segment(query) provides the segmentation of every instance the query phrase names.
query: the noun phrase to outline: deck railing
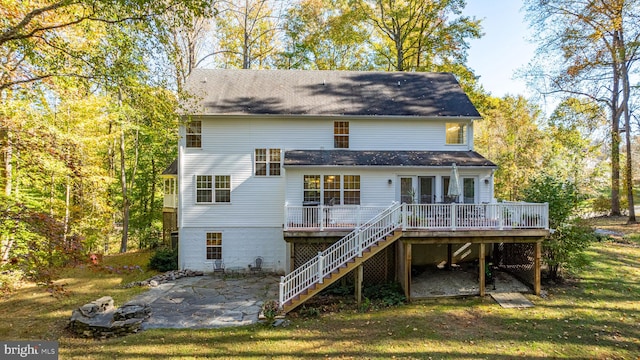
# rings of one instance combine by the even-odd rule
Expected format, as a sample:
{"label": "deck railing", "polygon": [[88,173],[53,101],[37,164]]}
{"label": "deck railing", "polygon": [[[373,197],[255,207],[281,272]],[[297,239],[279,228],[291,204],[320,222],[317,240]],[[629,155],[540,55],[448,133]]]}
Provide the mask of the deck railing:
{"label": "deck railing", "polygon": [[285,210],[286,214],[285,230],[308,229],[316,229],[321,231],[327,229],[331,229],[335,230],[344,229],[350,230],[358,227],[386,209],[382,206],[361,206],[357,205],[329,206],[319,205],[317,206],[286,206]]}
{"label": "deck railing", "polygon": [[281,307],[287,302],[299,295],[313,284],[322,284],[324,278],[351,260],[362,255],[362,252],[376,242],[392,232],[402,224],[402,205],[398,204],[393,205],[374,216],[343,238],[309,261],[285,276],[281,277],[279,303]]}
{"label": "deck railing", "polygon": [[406,204],[403,212],[404,216],[403,229],[416,229],[451,230],[462,229],[485,230],[522,229],[548,229],[548,204],[516,203],[472,204],[457,204]]}
{"label": "deck railing", "polygon": [[[501,202],[503,203],[480,204],[402,204],[401,209],[403,230],[450,230],[465,229],[470,230],[537,229],[548,229],[548,204],[540,204],[516,202]],[[357,228],[370,219],[385,209],[381,207],[349,206],[286,206],[284,231],[308,231],[349,230]]]}
{"label": "deck railing", "polygon": [[164,196],[163,203],[163,207],[170,208],[177,208],[178,206],[178,200],[177,202],[178,197],[177,194],[165,194]]}

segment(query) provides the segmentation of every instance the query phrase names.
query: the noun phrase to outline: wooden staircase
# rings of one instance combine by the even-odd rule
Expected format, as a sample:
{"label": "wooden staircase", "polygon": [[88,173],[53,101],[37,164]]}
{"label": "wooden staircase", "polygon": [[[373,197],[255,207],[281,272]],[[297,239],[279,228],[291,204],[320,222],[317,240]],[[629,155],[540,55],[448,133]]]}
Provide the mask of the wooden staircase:
{"label": "wooden staircase", "polygon": [[401,229],[396,229],[390,234],[375,243],[370,247],[364,250],[363,251],[362,256],[351,259],[348,262],[324,277],[322,283],[315,283],[309,287],[300,294],[283,304],[282,310],[285,314],[294,309],[326,288],[375,255],[390,245],[394,243],[397,239],[401,238],[403,233]]}
{"label": "wooden staircase", "polygon": [[394,242],[402,236],[402,208],[400,204],[395,203],[359,227],[303,265],[281,278],[279,300],[281,312],[287,313],[303,303],[369,259]]}

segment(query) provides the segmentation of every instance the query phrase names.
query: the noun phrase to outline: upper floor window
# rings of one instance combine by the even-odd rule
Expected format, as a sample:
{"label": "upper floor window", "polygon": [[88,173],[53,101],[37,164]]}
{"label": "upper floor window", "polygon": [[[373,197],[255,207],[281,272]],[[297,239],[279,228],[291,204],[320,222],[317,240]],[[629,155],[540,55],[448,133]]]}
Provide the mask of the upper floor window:
{"label": "upper floor window", "polygon": [[465,144],[467,135],[467,125],[460,123],[446,123],[446,144]]}
{"label": "upper floor window", "polygon": [[201,121],[195,120],[197,121],[191,121],[186,124],[186,148],[200,148],[202,144],[201,141]]}
{"label": "upper floor window", "polygon": [[196,175],[196,203],[230,203],[231,186],[230,177],[229,175]]}
{"label": "upper floor window", "polygon": [[349,121],[334,121],[334,148],[349,148]]}
{"label": "upper floor window", "polygon": [[255,149],[255,176],[281,176],[281,149],[271,149],[261,148],[259,149]]}

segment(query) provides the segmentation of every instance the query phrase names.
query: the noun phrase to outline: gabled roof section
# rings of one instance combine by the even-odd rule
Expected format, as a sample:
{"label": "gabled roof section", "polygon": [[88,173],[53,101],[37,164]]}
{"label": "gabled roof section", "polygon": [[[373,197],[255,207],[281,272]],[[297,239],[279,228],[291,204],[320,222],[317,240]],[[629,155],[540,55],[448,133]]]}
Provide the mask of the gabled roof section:
{"label": "gabled roof section", "polygon": [[284,167],[303,166],[380,166],[403,167],[450,167],[454,163],[459,167],[481,167],[498,168],[495,164],[474,151],[366,151],[344,150],[293,150],[285,152],[284,161]]}
{"label": "gabled roof section", "polygon": [[169,176],[176,175],[177,177],[178,171],[178,158],[174,159],[172,163],[163,171],[161,175],[165,176]]}
{"label": "gabled roof section", "polygon": [[243,115],[277,115],[338,116],[342,115],[361,116],[459,117],[480,119],[480,115],[451,73],[326,71],[290,70],[250,70],[194,69],[185,86],[196,99],[193,104],[185,104],[185,111],[190,114]]}

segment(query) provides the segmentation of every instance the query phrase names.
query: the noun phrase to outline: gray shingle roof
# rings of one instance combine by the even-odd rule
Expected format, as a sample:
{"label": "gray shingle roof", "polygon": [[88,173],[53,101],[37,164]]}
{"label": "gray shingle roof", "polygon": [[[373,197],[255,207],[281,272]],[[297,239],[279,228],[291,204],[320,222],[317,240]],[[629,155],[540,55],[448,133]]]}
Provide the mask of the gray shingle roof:
{"label": "gray shingle roof", "polygon": [[460,167],[486,167],[497,168],[495,164],[474,151],[366,151],[344,150],[292,150],[285,152],[284,161],[284,166],[362,166],[427,167],[438,166],[449,167],[454,163]]}
{"label": "gray shingle roof", "polygon": [[324,115],[385,116],[454,117],[480,118],[479,114],[452,74],[448,73],[328,71],[288,70],[247,70],[195,69],[189,77],[186,88],[197,98],[193,104],[186,104],[186,111],[195,114],[225,114],[232,115],[253,114],[286,115]]}
{"label": "gray shingle roof", "polygon": [[177,175],[178,173],[178,160],[177,158],[173,160],[173,161],[162,173],[162,175]]}

